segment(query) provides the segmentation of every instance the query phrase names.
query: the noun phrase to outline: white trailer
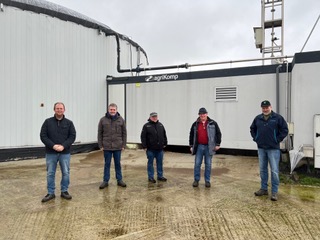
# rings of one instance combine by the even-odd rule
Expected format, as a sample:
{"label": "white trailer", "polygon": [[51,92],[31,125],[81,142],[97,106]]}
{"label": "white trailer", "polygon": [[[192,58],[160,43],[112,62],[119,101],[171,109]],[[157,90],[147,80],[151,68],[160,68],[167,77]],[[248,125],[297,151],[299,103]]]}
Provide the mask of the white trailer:
{"label": "white trailer", "polygon": [[[140,132],[143,125],[152,111],[158,112],[160,121],[165,125],[170,145],[187,146],[190,127],[197,117],[198,109],[203,106],[208,110],[209,116],[217,121],[222,131],[222,148],[225,149],[243,151],[241,150],[256,151],[256,145],[250,136],[249,127],[255,116],[261,112],[260,103],[267,98],[272,104],[273,110],[283,115],[290,124],[291,131],[283,147],[288,150],[295,149],[302,145],[310,145],[318,150],[314,129],[314,116],[320,113],[320,96],[319,92],[320,86],[319,76],[320,62],[320,52],[296,53],[292,62],[273,65],[222,69],[218,70],[190,72],[164,74],[133,77],[107,79],[108,102],[119,102],[123,107],[128,129],[128,141],[134,143],[140,143]],[[113,92],[119,93],[119,88],[122,94],[115,96]]]}

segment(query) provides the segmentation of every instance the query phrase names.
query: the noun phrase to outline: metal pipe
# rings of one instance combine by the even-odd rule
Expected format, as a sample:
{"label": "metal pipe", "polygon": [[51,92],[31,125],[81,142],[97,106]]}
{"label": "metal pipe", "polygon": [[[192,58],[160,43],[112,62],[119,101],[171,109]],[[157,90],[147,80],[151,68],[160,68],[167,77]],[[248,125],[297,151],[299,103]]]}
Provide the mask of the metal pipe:
{"label": "metal pipe", "polygon": [[320,13],[310,33],[307,39],[302,48],[300,52],[301,52],[305,49],[304,48],[306,45],[310,37],[313,32],[313,31],[317,24],[320,18]]}
{"label": "metal pipe", "polygon": [[282,66],[283,65],[279,65],[276,69],[276,112],[280,113],[278,112],[280,112],[280,92],[279,88],[280,90],[279,70]]}
{"label": "metal pipe", "polygon": [[136,68],[132,69],[123,69],[121,68],[120,59],[120,51],[121,53],[120,46],[120,40],[118,34],[114,34],[115,38],[116,38],[117,48],[117,70],[119,73],[134,72],[139,73],[145,71],[163,70],[170,69],[176,69],[183,68],[187,69],[190,67],[196,67],[213,65],[222,64],[228,64],[244,62],[249,62],[265,60],[280,59],[284,59],[293,58],[293,56],[279,56],[275,57],[259,58],[248,59],[238,60],[222,61],[218,62],[214,62],[197,64],[190,64],[186,63],[184,64],[167,66],[153,67],[142,68],[138,65]]}
{"label": "metal pipe", "polygon": [[265,60],[280,59],[285,59],[292,58],[295,56],[275,56],[275,57],[257,58],[250,59],[236,60],[225,61],[215,62],[199,64],[189,64],[189,67],[194,67],[210,65],[223,64],[228,64],[244,62],[249,62]]}
{"label": "metal pipe", "polygon": [[[285,89],[285,116],[286,120],[289,124],[291,123],[291,119],[289,116],[289,112],[290,98],[289,100],[290,93],[289,78],[289,64],[287,60],[286,62],[284,62],[286,65],[286,72]],[[286,141],[286,150],[288,151],[292,150],[293,142],[293,135],[291,134],[289,134]]]}
{"label": "metal pipe", "polygon": [[288,122],[291,122],[291,79],[289,73],[289,64],[287,60],[286,65],[287,81],[287,110],[286,117]]}

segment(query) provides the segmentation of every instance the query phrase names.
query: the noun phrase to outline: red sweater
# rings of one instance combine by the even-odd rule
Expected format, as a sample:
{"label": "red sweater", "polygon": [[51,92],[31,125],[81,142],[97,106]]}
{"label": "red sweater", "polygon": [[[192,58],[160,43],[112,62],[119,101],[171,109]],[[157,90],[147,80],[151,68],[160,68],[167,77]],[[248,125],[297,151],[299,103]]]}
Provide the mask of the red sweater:
{"label": "red sweater", "polygon": [[198,133],[197,137],[198,139],[198,143],[203,145],[207,145],[208,143],[207,126],[208,122],[202,123],[201,120],[198,124]]}

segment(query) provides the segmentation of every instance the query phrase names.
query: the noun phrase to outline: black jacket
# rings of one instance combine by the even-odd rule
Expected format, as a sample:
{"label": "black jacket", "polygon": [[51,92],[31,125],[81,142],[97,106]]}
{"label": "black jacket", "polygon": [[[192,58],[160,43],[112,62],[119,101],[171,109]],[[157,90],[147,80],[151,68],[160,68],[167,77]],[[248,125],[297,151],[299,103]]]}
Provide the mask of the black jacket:
{"label": "black jacket", "polygon": [[45,120],[41,128],[40,137],[41,140],[44,144],[46,148],[46,153],[58,153],[52,148],[56,144],[61,144],[64,148],[63,152],[58,152],[63,154],[70,153],[70,148],[71,146],[74,142],[76,138],[76,131],[74,125],[72,121],[64,117],[62,118],[64,119],[59,120],[55,117],[52,117]]}
{"label": "black jacket", "polygon": [[146,148],[152,150],[161,150],[165,147],[167,146],[167,138],[165,129],[163,125],[163,124],[158,121],[154,122],[149,119],[147,123],[145,124],[144,125],[141,134],[141,140],[143,148]]}

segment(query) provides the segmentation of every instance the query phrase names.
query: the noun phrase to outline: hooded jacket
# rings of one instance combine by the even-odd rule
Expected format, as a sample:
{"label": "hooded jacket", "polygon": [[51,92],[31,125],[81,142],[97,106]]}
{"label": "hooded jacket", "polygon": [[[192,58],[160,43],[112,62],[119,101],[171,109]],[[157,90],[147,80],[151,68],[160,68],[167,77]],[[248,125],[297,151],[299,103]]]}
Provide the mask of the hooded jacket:
{"label": "hooded jacket", "polygon": [[108,150],[112,151],[119,150],[125,148],[127,139],[127,132],[125,122],[118,112],[117,112],[115,116],[112,116],[107,112],[104,117],[101,118],[98,125],[98,145],[100,149],[103,148],[104,150]]}
{"label": "hooded jacket", "polygon": [[267,120],[264,119],[264,115],[262,114],[257,115],[253,121],[250,127],[250,132],[253,139],[257,144],[258,148],[267,149],[280,149],[280,142],[287,136],[288,132],[288,128],[287,123],[282,116],[272,111],[269,117]]}
{"label": "hooded jacket", "polygon": [[[222,135],[219,127],[217,123],[212,118],[211,120],[208,116],[207,121],[207,130],[208,140],[209,154],[212,155],[216,152],[214,150],[215,146],[220,146],[221,142],[221,137]],[[189,138],[189,144],[192,148],[192,154],[195,155],[197,151],[198,145],[198,125],[200,121],[200,120],[199,116],[196,121],[192,124],[190,131]]]}
{"label": "hooded jacket", "polygon": [[[60,120],[58,120],[55,116],[45,120],[41,128],[40,134],[40,138],[41,140],[44,144],[46,148],[46,153],[59,153],[66,154],[70,153],[70,148],[71,146],[74,142],[76,138],[76,131],[73,122],[65,117],[65,116]],[[61,144],[64,148],[63,152],[58,152],[53,149],[54,144]]]}
{"label": "hooded jacket", "polygon": [[154,122],[149,119],[148,120],[148,121],[143,127],[141,134],[141,140],[143,148],[146,148],[150,150],[163,150],[163,148],[167,146],[167,138],[165,129],[163,125],[163,124],[158,121]]}

